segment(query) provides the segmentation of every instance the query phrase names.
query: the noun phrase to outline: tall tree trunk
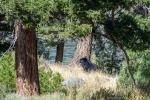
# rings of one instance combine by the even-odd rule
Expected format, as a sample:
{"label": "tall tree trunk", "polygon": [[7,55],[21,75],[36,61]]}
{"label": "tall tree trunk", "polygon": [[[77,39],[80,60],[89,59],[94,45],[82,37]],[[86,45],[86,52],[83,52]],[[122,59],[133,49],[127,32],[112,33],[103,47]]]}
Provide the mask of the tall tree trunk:
{"label": "tall tree trunk", "polygon": [[16,42],[16,46],[15,51],[16,51],[15,55],[16,59],[16,93],[20,95],[28,96],[35,95],[39,95],[40,91],[39,81],[38,72],[37,55],[37,41],[36,34],[34,29],[23,29],[23,26],[20,20],[16,20],[15,25],[15,35],[17,39]]}
{"label": "tall tree trunk", "polygon": [[79,65],[79,60],[84,57],[85,57],[89,60],[90,60],[92,48],[92,44],[93,36],[91,32],[87,37],[81,37],[78,41],[75,53],[74,54],[73,58],[71,62],[71,65],[75,65],[73,64],[78,65]]}
{"label": "tall tree trunk", "polygon": [[57,44],[56,53],[55,63],[61,63],[63,61],[64,47],[64,41],[61,41]]}

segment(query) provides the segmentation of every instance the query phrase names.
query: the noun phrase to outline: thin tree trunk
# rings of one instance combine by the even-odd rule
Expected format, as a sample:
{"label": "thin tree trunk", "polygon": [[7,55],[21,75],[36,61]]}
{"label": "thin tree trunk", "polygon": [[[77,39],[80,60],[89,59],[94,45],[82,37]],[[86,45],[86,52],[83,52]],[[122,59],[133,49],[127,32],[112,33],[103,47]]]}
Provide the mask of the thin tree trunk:
{"label": "thin tree trunk", "polygon": [[115,25],[115,9],[113,7],[112,12],[112,26],[114,29]]}
{"label": "thin tree trunk", "polygon": [[64,47],[64,41],[61,41],[57,44],[56,53],[55,63],[61,63],[63,61]]}
{"label": "thin tree trunk", "polygon": [[36,34],[34,29],[23,29],[23,26],[20,20],[16,20],[15,25],[15,34],[17,39],[16,42],[16,46],[15,51],[16,51],[15,55],[16,59],[16,93],[20,95],[28,96],[35,95],[39,95],[40,91],[39,81],[38,72],[37,55],[37,43]]}
{"label": "thin tree trunk", "polygon": [[[127,65],[129,74],[130,74],[132,81],[133,79],[133,84],[136,85],[136,84],[133,74],[131,70],[133,70],[131,68],[132,66],[130,64],[130,60],[128,55],[121,42],[122,41],[118,41],[116,37],[111,34],[107,33],[111,38],[111,39],[123,52],[124,53]],[[113,30],[115,26],[115,16],[114,12],[115,14],[115,10],[113,7],[112,12],[112,20]]]}
{"label": "thin tree trunk", "polygon": [[84,57],[85,57],[89,60],[90,60],[92,48],[92,44],[93,36],[91,32],[87,37],[81,37],[78,41],[75,53],[74,54],[73,58],[71,62],[71,65],[75,65],[73,64],[78,65],[79,65],[79,60]]}

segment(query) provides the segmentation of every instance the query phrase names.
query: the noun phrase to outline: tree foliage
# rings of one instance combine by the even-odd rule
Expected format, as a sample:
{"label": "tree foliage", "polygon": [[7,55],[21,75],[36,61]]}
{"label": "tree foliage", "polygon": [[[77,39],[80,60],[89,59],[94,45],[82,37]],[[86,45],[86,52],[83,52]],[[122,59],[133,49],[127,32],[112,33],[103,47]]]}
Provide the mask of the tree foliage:
{"label": "tree foliage", "polygon": [[[135,52],[129,51],[129,55],[131,59],[131,64],[132,62],[133,67],[132,71],[136,81],[136,83],[138,87],[139,88],[145,91],[148,91],[150,88],[149,83],[150,85],[150,81],[149,78],[150,74],[149,69],[150,69],[149,64],[150,66],[149,59],[150,59],[149,54],[149,50],[143,50],[145,51]],[[130,87],[132,82],[126,67],[126,64],[124,64],[121,69],[121,71],[119,77],[119,82],[123,85],[121,86],[128,87],[129,89],[129,85]]]}
{"label": "tree foliage", "polygon": [[[0,14],[5,15],[8,22],[12,25],[15,19],[20,19],[23,23],[26,28],[32,28],[32,27],[36,28],[42,39],[48,40],[54,44],[55,46],[59,41],[72,38],[76,38],[86,36],[91,32],[96,33],[97,26],[104,26],[103,33],[99,32],[99,36],[102,36],[110,40],[114,46],[115,47],[119,47],[124,53],[128,67],[134,67],[129,70],[136,69],[137,74],[133,73],[133,78],[134,77],[136,82],[141,84],[145,83],[147,84],[150,82],[140,81],[144,76],[146,78],[149,74],[148,72],[145,76],[144,73],[148,68],[147,61],[148,57],[144,56],[142,63],[138,64],[138,61],[134,61],[134,64],[132,64],[132,56],[128,56],[128,52],[125,50],[130,50],[135,53],[137,59],[142,56],[143,52],[148,52],[143,50],[150,49],[150,17],[148,12],[148,16],[146,16],[142,13],[145,13],[145,10],[139,10],[143,7],[149,7],[150,1],[148,0],[0,0]],[[98,52],[103,49],[98,48]],[[137,52],[142,52],[142,54],[138,54]],[[102,54],[101,59],[103,59],[102,56]],[[123,70],[124,72],[127,70]],[[106,55],[103,56],[106,57]],[[106,65],[108,64],[103,64]]]}

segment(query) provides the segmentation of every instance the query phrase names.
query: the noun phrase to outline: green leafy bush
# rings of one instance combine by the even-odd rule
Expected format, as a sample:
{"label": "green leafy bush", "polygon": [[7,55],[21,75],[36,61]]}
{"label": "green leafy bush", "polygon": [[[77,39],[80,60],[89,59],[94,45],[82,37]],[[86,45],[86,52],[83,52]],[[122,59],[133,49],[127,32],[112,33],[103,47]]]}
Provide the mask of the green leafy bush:
{"label": "green leafy bush", "polygon": [[46,72],[45,73],[44,68],[40,68],[39,73],[40,82],[41,90],[42,93],[46,93],[58,91],[62,89],[62,83],[63,79],[61,75],[58,73],[54,73],[50,70]]}
{"label": "green leafy bush", "polygon": [[[0,95],[4,95],[2,94],[1,93],[7,92],[5,93],[11,92],[15,92],[16,84],[15,86],[16,82],[16,77],[15,64],[14,53],[11,52],[7,54],[0,60],[0,91],[4,91],[0,93]],[[62,83],[63,79],[61,75],[58,73],[53,73],[50,69],[48,72],[44,71],[44,70],[43,66],[42,68],[39,68],[39,74],[40,84],[41,92],[44,93],[49,92],[53,92],[61,90]]]}
{"label": "green leafy bush", "polygon": [[[150,82],[150,50],[144,50],[146,51],[134,52],[129,52],[130,59],[130,63],[131,63],[133,69],[132,70],[136,83],[138,87],[139,88],[145,90],[150,90],[150,84],[149,86]],[[128,67],[124,64],[121,69],[121,71],[119,77],[119,82],[124,86],[131,86],[132,81],[130,77],[129,76],[127,68]]]}
{"label": "green leafy bush", "polygon": [[15,66],[14,53],[9,53],[3,57],[0,61],[0,84],[1,86],[5,86],[7,90],[7,92],[14,91],[15,91],[15,81],[16,77],[15,70]]}
{"label": "green leafy bush", "polygon": [[0,84],[0,100],[4,100],[2,99],[7,95],[7,91],[5,90],[7,90],[6,87],[6,86]]}

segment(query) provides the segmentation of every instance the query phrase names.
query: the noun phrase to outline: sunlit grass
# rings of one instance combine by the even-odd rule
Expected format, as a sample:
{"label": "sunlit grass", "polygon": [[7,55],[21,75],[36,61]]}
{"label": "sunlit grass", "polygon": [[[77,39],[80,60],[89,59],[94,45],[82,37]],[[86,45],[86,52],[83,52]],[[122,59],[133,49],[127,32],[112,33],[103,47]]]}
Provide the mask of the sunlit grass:
{"label": "sunlit grass", "polygon": [[86,72],[82,70],[83,69],[77,66],[72,66],[70,67],[62,65],[56,64],[47,65],[43,64],[45,65],[41,65],[41,67],[45,67],[45,71],[51,71],[60,73],[64,79],[65,80],[69,79],[71,77],[76,77],[76,78],[84,80],[84,84],[82,86],[78,87],[71,87],[71,88],[64,86],[66,93],[60,91],[60,92],[51,93],[45,94],[39,95],[41,96],[25,97],[14,94],[7,94],[5,98],[5,100],[148,100],[149,98],[149,96],[142,93],[141,92],[140,90],[134,89],[132,93],[128,93],[127,90],[122,89],[118,88],[117,83],[117,76],[113,76],[105,74],[100,71],[92,72]]}
{"label": "sunlit grass", "polygon": [[91,89],[97,89],[104,88],[109,89],[116,90],[116,88],[117,76],[114,76],[108,75],[99,71],[93,72],[86,72],[82,70],[83,69],[77,66],[70,67],[66,66],[53,65],[49,65],[50,69],[55,72],[59,72],[64,78],[64,79],[68,79],[70,77],[76,77],[84,80],[85,82],[85,87],[89,87]]}

